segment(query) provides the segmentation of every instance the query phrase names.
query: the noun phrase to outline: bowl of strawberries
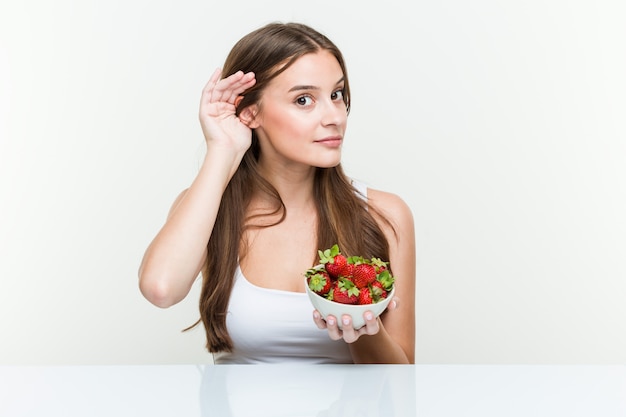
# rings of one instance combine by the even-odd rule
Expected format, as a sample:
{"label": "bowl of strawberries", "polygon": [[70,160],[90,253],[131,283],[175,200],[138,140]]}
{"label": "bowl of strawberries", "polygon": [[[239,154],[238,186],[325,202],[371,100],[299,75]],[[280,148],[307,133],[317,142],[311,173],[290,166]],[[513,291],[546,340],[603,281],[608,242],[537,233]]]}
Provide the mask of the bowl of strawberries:
{"label": "bowl of strawberries", "polygon": [[388,267],[388,263],[378,258],[366,258],[359,256],[352,256],[348,257],[342,254],[337,244],[330,248],[318,251],[319,259],[319,264],[307,270],[304,275],[305,289],[312,304],[325,319],[330,315],[335,317],[340,328],[342,327],[342,315],[351,315],[353,328],[357,329],[365,325],[364,314],[368,310],[377,318],[387,307],[395,292],[394,279]]}

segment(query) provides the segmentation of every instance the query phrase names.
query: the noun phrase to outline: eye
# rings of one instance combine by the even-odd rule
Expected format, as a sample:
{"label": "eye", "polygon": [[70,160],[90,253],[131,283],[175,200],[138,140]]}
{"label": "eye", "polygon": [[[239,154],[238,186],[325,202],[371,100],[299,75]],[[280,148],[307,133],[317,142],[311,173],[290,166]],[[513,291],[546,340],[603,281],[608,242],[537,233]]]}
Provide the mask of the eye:
{"label": "eye", "polygon": [[297,104],[303,106],[307,106],[311,105],[313,100],[312,97],[311,97],[307,95],[304,95],[297,97],[295,101],[296,103]]}
{"label": "eye", "polygon": [[331,99],[334,101],[340,100],[343,101],[344,95],[344,90],[343,88],[335,91],[331,94]]}

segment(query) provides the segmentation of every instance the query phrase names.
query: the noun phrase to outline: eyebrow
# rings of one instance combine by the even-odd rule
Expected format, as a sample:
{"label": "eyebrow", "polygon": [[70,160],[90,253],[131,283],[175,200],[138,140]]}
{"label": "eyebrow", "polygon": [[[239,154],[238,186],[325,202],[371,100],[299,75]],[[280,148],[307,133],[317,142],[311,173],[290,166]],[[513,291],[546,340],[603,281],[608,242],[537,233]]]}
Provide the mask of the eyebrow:
{"label": "eyebrow", "polygon": [[[305,90],[318,90],[321,88],[320,87],[312,85],[296,85],[288,90],[289,92]],[[342,77],[337,81],[336,85],[340,84],[340,83],[344,82],[345,78],[346,77]]]}

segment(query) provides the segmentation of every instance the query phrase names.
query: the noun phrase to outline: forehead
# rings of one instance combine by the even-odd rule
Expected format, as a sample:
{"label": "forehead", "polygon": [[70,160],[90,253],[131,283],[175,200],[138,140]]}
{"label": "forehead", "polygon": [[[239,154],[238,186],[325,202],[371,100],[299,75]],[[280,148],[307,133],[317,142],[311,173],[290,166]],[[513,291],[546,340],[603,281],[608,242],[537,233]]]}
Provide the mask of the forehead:
{"label": "forehead", "polygon": [[342,80],[344,75],[340,65],[336,57],[331,53],[325,50],[321,50],[314,53],[309,53],[300,57],[290,66],[273,80],[268,87],[280,87],[289,89],[295,86],[305,85],[319,88],[323,88],[328,86],[333,87]]}

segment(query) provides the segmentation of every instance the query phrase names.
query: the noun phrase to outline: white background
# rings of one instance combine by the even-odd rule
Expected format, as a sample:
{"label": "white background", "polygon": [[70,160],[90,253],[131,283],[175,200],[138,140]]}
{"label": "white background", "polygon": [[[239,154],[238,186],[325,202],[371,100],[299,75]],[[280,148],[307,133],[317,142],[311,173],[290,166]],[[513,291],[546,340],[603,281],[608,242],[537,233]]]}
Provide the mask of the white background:
{"label": "white background", "polygon": [[267,22],[296,20],[313,25],[336,42],[346,56],[354,99],[343,160],[348,173],[374,187],[400,193],[414,210],[417,241],[417,363],[626,363],[626,24],[625,6],[621,0],[438,1],[434,2],[242,1],[2,0],[0,16],[0,364],[122,364],[210,362],[202,329],[180,333],[197,319],[198,284],[180,305],[162,311],[148,303],[138,292],[137,271],[143,252],[163,221],[173,199],[195,176],[204,148],[196,113],[201,89],[237,39]]}

